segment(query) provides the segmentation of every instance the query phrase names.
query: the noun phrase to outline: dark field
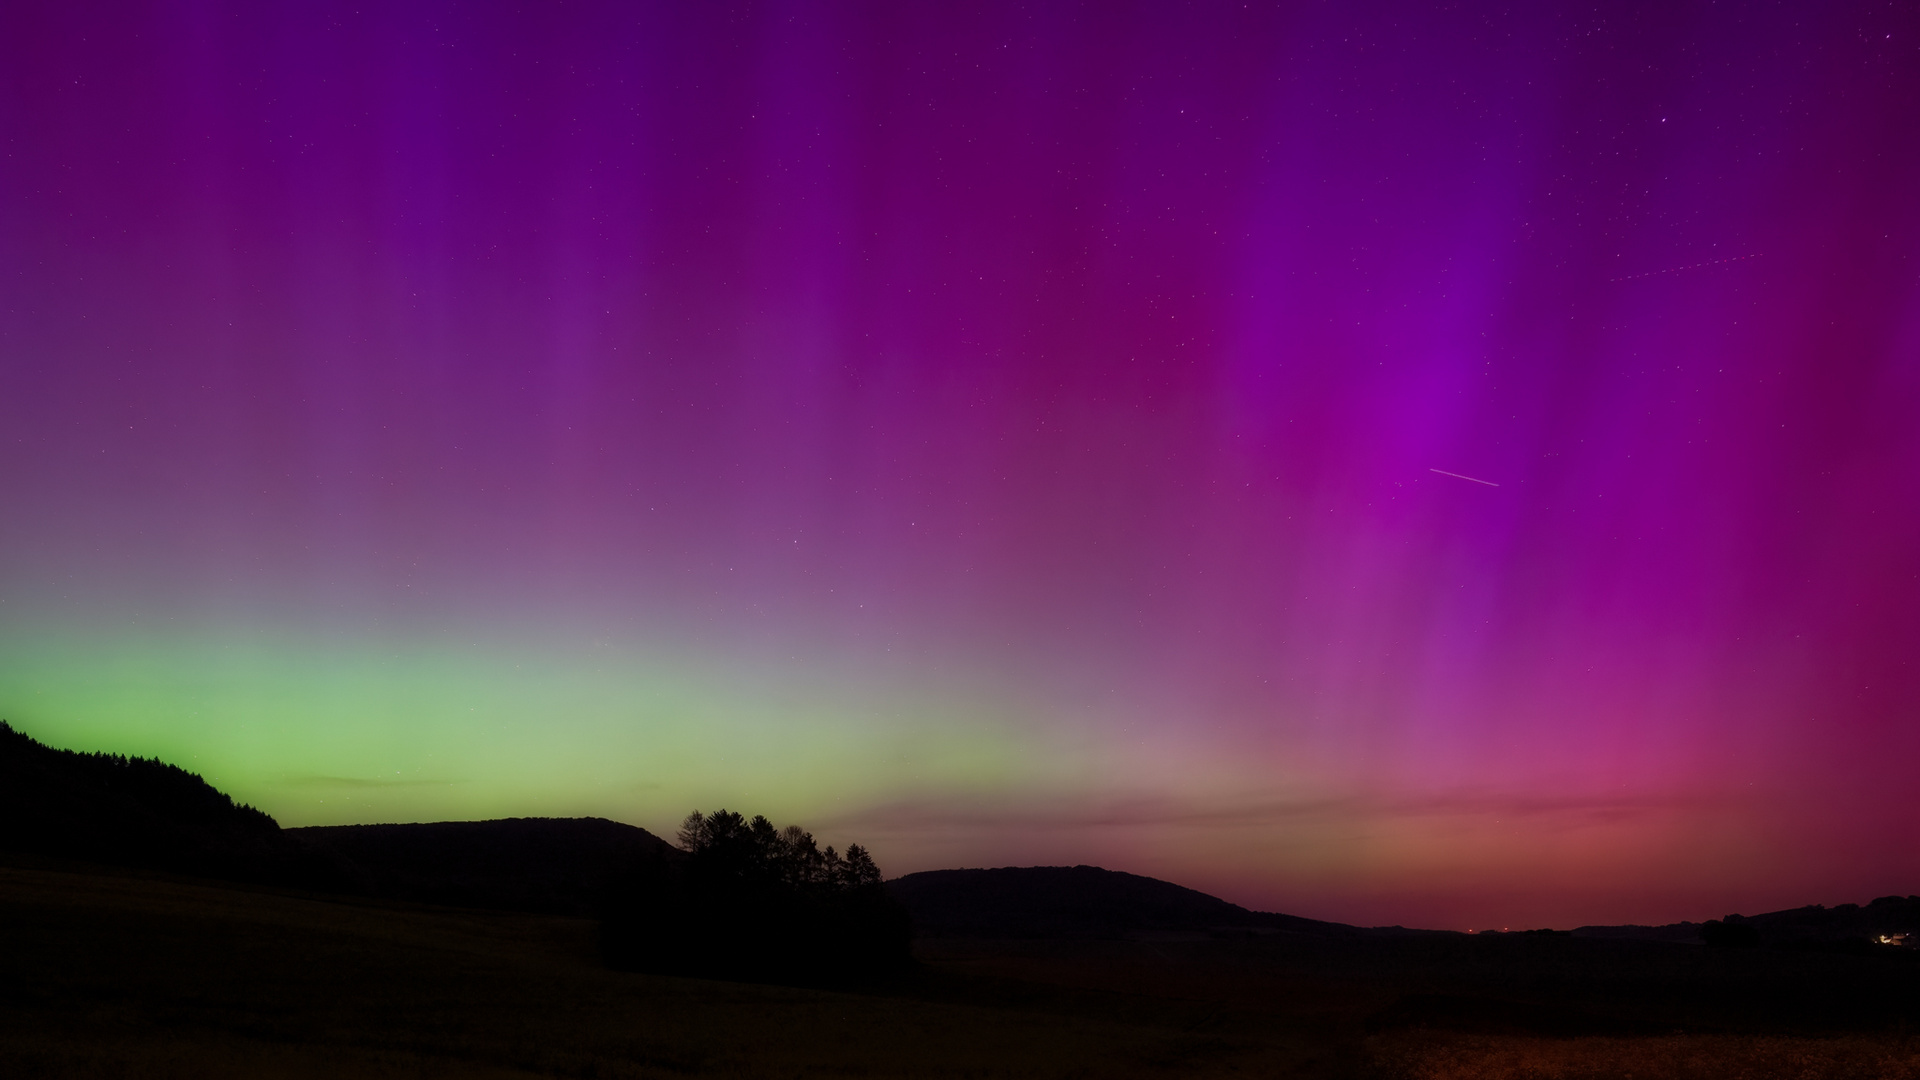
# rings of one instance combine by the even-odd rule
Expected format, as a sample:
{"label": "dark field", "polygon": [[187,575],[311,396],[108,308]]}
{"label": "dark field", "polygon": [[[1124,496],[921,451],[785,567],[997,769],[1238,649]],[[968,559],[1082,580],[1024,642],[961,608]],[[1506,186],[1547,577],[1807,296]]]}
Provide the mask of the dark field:
{"label": "dark field", "polygon": [[1529,937],[1409,936],[1333,942],[1290,935],[1126,941],[920,942],[921,970],[888,985],[838,992],[634,975],[601,967],[590,920],[325,899],[157,876],[47,866],[0,868],[0,1076],[20,1076],[1128,1077],[1132,1076],[1653,1077],[1920,1077],[1920,967],[1912,953],[1855,956]]}

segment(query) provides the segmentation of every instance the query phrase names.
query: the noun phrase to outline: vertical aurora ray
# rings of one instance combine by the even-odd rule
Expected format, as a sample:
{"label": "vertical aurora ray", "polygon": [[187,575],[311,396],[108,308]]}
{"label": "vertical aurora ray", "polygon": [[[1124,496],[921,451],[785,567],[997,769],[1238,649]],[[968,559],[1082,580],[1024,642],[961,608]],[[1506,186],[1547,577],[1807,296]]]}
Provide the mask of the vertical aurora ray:
{"label": "vertical aurora ray", "polygon": [[737,804],[870,839],[886,867],[1101,861],[1304,915],[1431,925],[1645,921],[1912,890],[1920,855],[1903,846],[1920,712],[1920,434],[1920,219],[1920,22],[1867,5],[1539,7],[1521,15],[1402,6],[985,10],[962,16],[874,6],[311,9],[9,5],[0,35],[0,715],[53,744],[167,755],[292,823],[591,812],[664,829],[693,805]]}

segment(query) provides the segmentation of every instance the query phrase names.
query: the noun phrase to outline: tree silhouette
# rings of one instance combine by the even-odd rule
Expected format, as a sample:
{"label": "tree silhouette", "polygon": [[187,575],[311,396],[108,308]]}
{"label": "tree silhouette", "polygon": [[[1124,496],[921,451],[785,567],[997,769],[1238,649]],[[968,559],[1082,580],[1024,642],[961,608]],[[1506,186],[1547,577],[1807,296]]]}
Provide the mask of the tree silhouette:
{"label": "tree silhouette", "polygon": [[635,970],[802,983],[833,983],[868,977],[908,963],[909,927],[904,909],[883,890],[881,872],[863,846],[850,844],[844,856],[830,846],[822,849],[810,832],[795,825],[780,830],[762,815],[751,818],[724,809],[708,814],[690,813],[677,833],[684,860],[651,862],[637,867],[611,891],[602,924],[603,948],[612,965]]}
{"label": "tree silhouette", "polygon": [[1699,932],[1701,938],[1707,946],[1719,948],[1749,948],[1758,946],[1761,942],[1759,931],[1741,916],[1735,914],[1727,916],[1725,920],[1709,920],[1702,925]]}
{"label": "tree silhouette", "polygon": [[239,804],[195,774],[158,760],[105,753],[84,753],[47,747],[0,719],[0,850],[243,880],[302,882],[315,877],[315,868],[285,837],[272,817],[248,805]]}

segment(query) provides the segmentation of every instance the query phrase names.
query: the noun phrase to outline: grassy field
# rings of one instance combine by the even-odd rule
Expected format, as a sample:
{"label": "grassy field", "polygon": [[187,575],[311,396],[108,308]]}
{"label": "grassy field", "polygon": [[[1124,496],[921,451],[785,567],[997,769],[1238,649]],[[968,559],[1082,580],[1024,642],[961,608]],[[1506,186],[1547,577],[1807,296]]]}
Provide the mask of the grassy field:
{"label": "grassy field", "polygon": [[1909,1035],[1920,996],[1920,966],[1909,957],[1790,955],[1548,939],[1444,938],[1331,942],[1277,936],[1236,940],[921,942],[921,970],[891,985],[847,993],[622,974],[599,966],[590,922],[318,898],[160,877],[42,865],[0,869],[0,1076],[749,1077],[1503,1077],[1920,1077],[1920,1041]]}
{"label": "grassy field", "polygon": [[1116,1016],[1098,996],[1043,989],[1012,1006],[991,1001],[1000,991],[933,977],[884,994],[853,994],[622,974],[599,967],[588,921],[334,902],[155,878],[0,868],[0,1076],[154,1077],[284,1076],[863,1077],[1272,1076],[1312,1068],[1313,1040],[1280,1028],[1221,1037],[1175,1012],[1169,1022],[1149,1022],[1143,1009]]}
{"label": "grassy field", "polygon": [[1748,1035],[1679,1035],[1621,1038],[1587,1037],[1554,1039],[1517,1036],[1460,1036],[1428,1032],[1371,1040],[1367,1049],[1373,1069],[1379,1076],[1417,1080],[1745,1080],[1909,1080],[1920,1077],[1920,1042],[1894,1035],[1817,1037]]}

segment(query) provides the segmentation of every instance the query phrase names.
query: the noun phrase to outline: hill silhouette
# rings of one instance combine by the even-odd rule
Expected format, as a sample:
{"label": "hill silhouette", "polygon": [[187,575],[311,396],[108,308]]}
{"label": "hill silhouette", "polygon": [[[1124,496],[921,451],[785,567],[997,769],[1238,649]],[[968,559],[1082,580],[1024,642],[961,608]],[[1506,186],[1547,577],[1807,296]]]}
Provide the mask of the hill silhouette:
{"label": "hill silhouette", "polygon": [[1920,896],[1888,895],[1864,905],[1849,903],[1833,906],[1813,905],[1746,916],[1734,914],[1700,923],[1686,922],[1657,926],[1591,926],[1574,929],[1573,936],[1622,940],[1660,941],[1736,948],[1755,947],[1796,950],[1837,951],[1877,950],[1895,942],[1910,947],[1920,944]]}
{"label": "hill silhouette", "polygon": [[644,829],[600,818],[514,818],[484,821],[303,827],[286,831],[299,842],[336,857],[356,872],[355,891],[385,898],[458,906],[568,915],[598,914],[611,875],[627,875],[635,864],[685,859],[685,854]]}
{"label": "hill silhouette", "polygon": [[1849,903],[1830,907],[1815,905],[1766,913],[1749,917],[1729,916],[1728,921],[1738,920],[1753,926],[1761,943],[1781,947],[1817,947],[1831,943],[1860,941],[1870,944],[1878,937],[1920,932],[1920,895],[1901,896],[1890,895],[1877,898],[1865,906]]}
{"label": "hill silhouette", "polygon": [[[1260,935],[1279,933],[1335,938],[1454,934],[1393,927],[1368,928],[1248,909],[1198,891],[1150,877],[1084,866],[938,870],[911,874],[887,882],[887,888],[910,912],[917,938],[1118,938],[1161,934]],[[1719,920],[1658,925],[1592,925],[1558,933],[1576,938],[1699,946],[1708,944],[1794,950],[1881,952],[1891,944],[1920,947],[1920,896],[1885,896],[1864,905],[1811,906]],[[1551,933],[1535,930],[1492,937]]]}
{"label": "hill silhouette", "polygon": [[578,915],[595,914],[609,875],[628,872],[636,861],[671,859],[682,854],[644,829],[600,819],[536,819],[282,829],[270,815],[226,796],[196,774],[158,760],[51,748],[0,721],[0,851],[234,881],[465,907]]}
{"label": "hill silhouette", "polygon": [[[0,720],[0,851],[222,879],[445,905],[569,915],[599,914],[610,890],[630,894],[637,884],[681,877],[687,854],[644,829],[603,819],[514,818],[490,821],[282,828],[269,814],[235,801],[192,772],[155,759],[50,748]],[[1445,933],[1358,927],[1248,909],[1159,879],[1088,866],[936,870],[886,881],[885,890],[910,913],[916,937],[931,938],[1114,938],[1159,934],[1284,934],[1338,937]],[[1882,951],[1881,936],[1920,940],[1920,897],[1894,895],[1864,905],[1808,906],[1747,916],[1655,926],[1583,926],[1570,932],[1577,938],[1698,945],[1707,937],[1721,944],[1801,951]]]}
{"label": "hill silhouette", "polygon": [[1361,932],[1356,927],[1280,914],[1256,912],[1204,893],[1150,877],[1082,865],[1078,866],[936,870],[906,875],[886,883],[888,890],[906,906],[920,937],[1095,938],[1161,933],[1281,932],[1347,936]]}
{"label": "hill silhouette", "polygon": [[238,804],[197,775],[159,760],[49,748],[0,720],[0,850],[235,880],[336,886],[343,883],[335,868],[286,836],[272,817],[250,806]]}

